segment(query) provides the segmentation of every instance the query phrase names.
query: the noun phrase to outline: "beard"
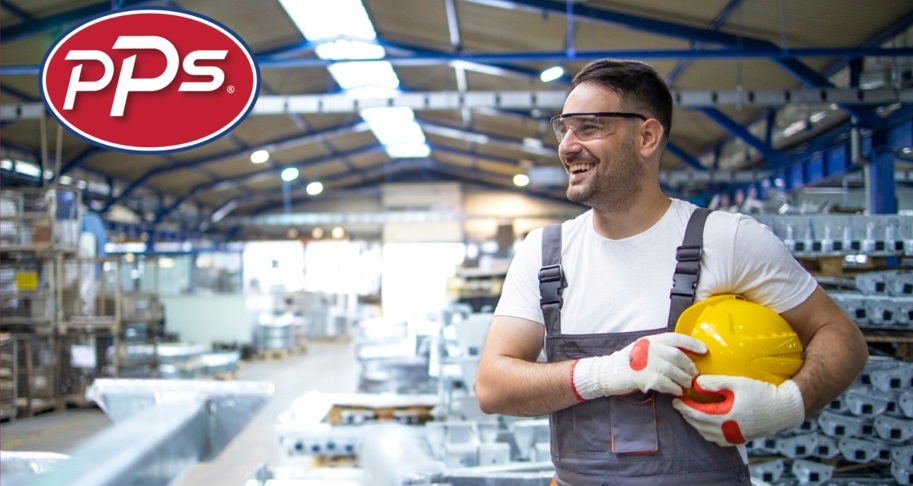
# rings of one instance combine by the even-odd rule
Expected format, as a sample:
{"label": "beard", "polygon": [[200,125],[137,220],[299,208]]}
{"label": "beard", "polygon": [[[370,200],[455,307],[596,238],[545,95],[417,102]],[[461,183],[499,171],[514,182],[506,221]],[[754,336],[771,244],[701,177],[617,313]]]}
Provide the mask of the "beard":
{"label": "beard", "polygon": [[[603,212],[624,212],[632,207],[642,189],[645,170],[637,157],[633,137],[627,137],[623,142],[616,156],[598,163],[591,171],[596,171],[588,184],[581,186],[568,186],[566,196],[570,201],[582,204]],[[595,161],[593,156],[587,152],[582,152],[565,161],[570,165],[576,162],[591,163]]]}

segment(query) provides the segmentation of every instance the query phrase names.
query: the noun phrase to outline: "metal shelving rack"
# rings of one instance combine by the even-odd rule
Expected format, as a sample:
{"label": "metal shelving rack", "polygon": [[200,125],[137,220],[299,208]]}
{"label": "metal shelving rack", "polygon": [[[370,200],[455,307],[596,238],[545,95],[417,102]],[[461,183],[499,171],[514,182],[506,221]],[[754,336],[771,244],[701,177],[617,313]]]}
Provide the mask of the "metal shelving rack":
{"label": "metal shelving rack", "polygon": [[59,259],[75,255],[78,247],[81,224],[80,210],[81,192],[75,188],[63,187],[18,187],[0,190],[0,302],[4,329],[14,343],[16,358],[12,360],[0,360],[0,373],[15,377],[17,416],[31,416],[44,410],[62,407],[60,380],[60,333],[57,320],[58,303],[57,299],[58,283],[56,266]]}

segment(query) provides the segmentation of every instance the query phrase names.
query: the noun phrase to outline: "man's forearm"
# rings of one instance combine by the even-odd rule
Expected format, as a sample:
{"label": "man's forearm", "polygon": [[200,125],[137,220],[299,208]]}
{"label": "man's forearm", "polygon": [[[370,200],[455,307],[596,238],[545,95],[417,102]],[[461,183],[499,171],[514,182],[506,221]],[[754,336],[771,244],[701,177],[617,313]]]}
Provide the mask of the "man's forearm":
{"label": "man's forearm", "polygon": [[809,343],[805,355],[805,362],[799,373],[793,378],[802,392],[807,417],[816,413],[825,407],[849,386],[865,365],[868,355],[866,344],[855,323],[851,326],[834,324],[820,328]]}
{"label": "man's forearm", "polygon": [[500,357],[490,361],[477,377],[476,390],[481,409],[486,413],[495,413],[514,416],[538,416],[551,413],[579,403],[572,386],[571,375],[575,360],[550,363],[532,362],[510,357]]}

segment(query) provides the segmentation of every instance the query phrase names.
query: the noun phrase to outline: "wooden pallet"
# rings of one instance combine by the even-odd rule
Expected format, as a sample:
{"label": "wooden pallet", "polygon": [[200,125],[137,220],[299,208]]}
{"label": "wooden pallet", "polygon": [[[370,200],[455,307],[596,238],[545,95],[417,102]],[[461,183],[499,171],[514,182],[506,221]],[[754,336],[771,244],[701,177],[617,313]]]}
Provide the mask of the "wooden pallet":
{"label": "wooden pallet", "polygon": [[845,255],[837,255],[829,256],[800,256],[796,257],[797,261],[807,270],[814,275],[828,277],[853,277],[860,273],[882,270],[887,270],[892,268],[889,264],[889,259],[898,257],[876,256],[869,256],[865,264],[853,264],[853,266],[847,266],[845,262]]}
{"label": "wooden pallet", "polygon": [[864,338],[868,343],[878,345],[887,345],[893,348],[895,357],[902,361],[908,361],[913,362],[913,331],[904,331],[863,329]]}
{"label": "wooden pallet", "polygon": [[320,344],[320,343],[329,344],[345,344],[350,343],[352,339],[351,335],[339,335],[337,336],[313,337],[307,337],[308,342]]}
{"label": "wooden pallet", "polygon": [[97,408],[97,404],[94,400],[90,400],[86,398],[84,394],[69,394],[71,395],[63,396],[62,400],[66,408]]}
{"label": "wooden pallet", "polygon": [[232,372],[218,373],[220,374],[211,375],[211,379],[219,381],[228,381],[235,380],[237,376],[237,371],[230,371]]}
{"label": "wooden pallet", "polygon": [[343,413],[347,411],[367,412],[371,414],[370,420],[380,422],[390,422],[397,421],[404,415],[408,416],[420,424],[433,420],[431,413],[433,407],[427,406],[393,407],[376,407],[372,408],[356,406],[351,406],[333,405],[330,410],[327,417],[328,422],[333,425],[344,425]]}
{"label": "wooden pallet", "polygon": [[27,398],[19,398],[17,401],[17,406],[18,410],[17,415],[18,418],[28,418],[45,413],[57,410],[64,410],[66,405],[61,399],[32,399],[30,404]]}
{"label": "wooden pallet", "polygon": [[278,349],[266,349],[258,351],[258,358],[262,360],[280,360],[289,358],[300,355],[306,352],[306,345],[294,348]]}

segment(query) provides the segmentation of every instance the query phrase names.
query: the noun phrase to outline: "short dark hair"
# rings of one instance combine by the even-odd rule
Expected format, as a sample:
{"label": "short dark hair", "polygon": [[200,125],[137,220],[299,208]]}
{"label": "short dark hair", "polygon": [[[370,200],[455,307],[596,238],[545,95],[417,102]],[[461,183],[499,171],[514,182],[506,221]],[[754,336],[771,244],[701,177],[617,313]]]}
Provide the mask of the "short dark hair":
{"label": "short dark hair", "polygon": [[665,82],[651,65],[638,61],[611,59],[602,59],[588,63],[571,81],[571,90],[584,82],[592,82],[617,93],[621,98],[623,109],[657,119],[664,128],[664,138],[668,139],[671,129],[673,106],[672,96]]}

